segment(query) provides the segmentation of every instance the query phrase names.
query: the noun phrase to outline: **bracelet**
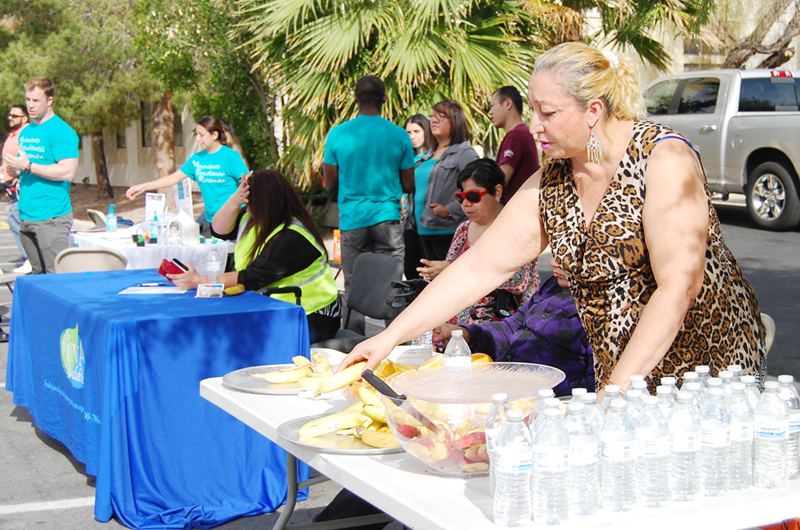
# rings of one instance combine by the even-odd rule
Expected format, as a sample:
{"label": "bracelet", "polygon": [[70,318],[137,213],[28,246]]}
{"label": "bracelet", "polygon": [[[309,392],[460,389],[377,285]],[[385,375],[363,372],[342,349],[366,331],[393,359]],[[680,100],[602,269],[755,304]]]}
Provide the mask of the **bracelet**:
{"label": "bracelet", "polygon": [[30,174],[31,172],[32,164],[33,163],[29,161],[29,162],[24,171],[25,172]]}

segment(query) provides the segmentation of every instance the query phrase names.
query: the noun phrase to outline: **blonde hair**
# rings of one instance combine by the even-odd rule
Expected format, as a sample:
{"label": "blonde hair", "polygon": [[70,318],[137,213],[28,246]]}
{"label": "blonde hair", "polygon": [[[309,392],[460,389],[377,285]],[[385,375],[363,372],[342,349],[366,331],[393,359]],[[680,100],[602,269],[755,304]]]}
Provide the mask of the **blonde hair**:
{"label": "blonde hair", "polygon": [[636,67],[628,57],[615,55],[610,52],[604,53],[584,44],[578,43],[563,43],[547,51],[538,57],[535,64],[534,73],[553,70],[559,74],[555,78],[568,95],[576,99],[584,110],[593,99],[601,99],[606,105],[608,116],[624,120],[641,119],[646,116],[645,107],[638,80],[638,72]]}
{"label": "blonde hair", "polygon": [[39,88],[45,93],[46,97],[53,97],[54,93],[54,84],[49,78],[45,77],[34,77],[25,83],[25,88],[26,92],[33,90],[35,88]]}

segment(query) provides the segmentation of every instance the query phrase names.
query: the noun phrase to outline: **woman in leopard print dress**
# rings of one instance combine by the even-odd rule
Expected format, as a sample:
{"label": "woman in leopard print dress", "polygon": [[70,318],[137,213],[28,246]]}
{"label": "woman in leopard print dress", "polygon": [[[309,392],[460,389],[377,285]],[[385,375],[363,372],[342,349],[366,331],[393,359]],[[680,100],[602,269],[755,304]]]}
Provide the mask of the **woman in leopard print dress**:
{"label": "woman in leopard print dress", "polygon": [[499,284],[550,245],[556,260],[568,278],[594,352],[597,388],[613,382],[625,390],[632,374],[644,374],[652,388],[666,375],[680,376],[700,363],[710,365],[714,375],[730,363],[742,364],[744,374],[765,375],[764,332],[756,296],[721,237],[719,221],[711,204],[699,155],[684,138],[663,126],[641,120],[645,113],[635,70],[630,61],[574,42],[558,46],[539,56],[527,95],[533,114],[531,127],[550,161],[526,183],[483,237],[427,288],[383,333],[356,347],[344,364],[366,357],[370,367],[386,356],[394,345],[422,333]]}

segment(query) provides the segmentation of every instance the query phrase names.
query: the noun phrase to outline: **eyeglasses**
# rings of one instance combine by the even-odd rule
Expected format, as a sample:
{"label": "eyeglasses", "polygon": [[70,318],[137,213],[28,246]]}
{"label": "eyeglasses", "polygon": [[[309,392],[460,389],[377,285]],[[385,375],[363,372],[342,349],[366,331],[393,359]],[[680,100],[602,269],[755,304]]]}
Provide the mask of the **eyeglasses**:
{"label": "eyeglasses", "polygon": [[432,122],[439,122],[443,121],[447,119],[447,116],[444,114],[436,112],[435,112],[429,116],[429,121]]}
{"label": "eyeglasses", "polygon": [[8,114],[8,118],[22,118],[26,117],[24,115]]}
{"label": "eyeglasses", "polygon": [[471,190],[464,192],[454,192],[454,196],[459,203],[463,203],[465,199],[471,203],[477,203],[481,201],[483,196],[489,192],[484,189],[483,191]]}

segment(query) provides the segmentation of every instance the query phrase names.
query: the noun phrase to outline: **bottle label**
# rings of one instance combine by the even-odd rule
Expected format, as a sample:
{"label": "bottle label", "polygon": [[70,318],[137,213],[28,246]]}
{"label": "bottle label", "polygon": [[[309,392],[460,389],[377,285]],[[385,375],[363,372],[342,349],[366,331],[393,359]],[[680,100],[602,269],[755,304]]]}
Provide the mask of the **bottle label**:
{"label": "bottle label", "polygon": [[715,428],[702,428],[702,445],[706,447],[717,448],[730,446],[731,436],[731,432],[729,427],[719,427]]}
{"label": "bottle label", "polygon": [[456,356],[452,355],[445,355],[444,361],[444,365],[449,368],[457,368],[461,369],[470,367],[472,363],[471,355],[460,355]]}
{"label": "bottle label", "polygon": [[616,439],[615,434],[610,436],[601,436],[602,448],[602,456],[604,460],[615,462],[625,462],[635,460],[636,454],[635,440],[627,441],[621,441]]}
{"label": "bottle label", "polygon": [[592,436],[571,436],[569,452],[569,462],[570,466],[582,466],[592,464],[598,462],[598,455],[596,439]]}
{"label": "bottle label", "polygon": [[788,420],[759,419],[755,422],[754,431],[754,437],[767,440],[781,440],[788,437],[789,425]]}
{"label": "bottle label", "polygon": [[667,457],[670,453],[670,440],[669,436],[661,436],[657,437],[641,437],[637,438],[637,452],[639,457],[648,458]]}
{"label": "bottle label", "polygon": [[565,471],[569,469],[569,452],[566,448],[547,446],[534,446],[534,469],[542,471]]}
{"label": "bottle label", "polygon": [[800,410],[793,410],[790,412],[789,425],[789,430],[790,434],[800,433]]}
{"label": "bottle label", "polygon": [[530,449],[522,449],[515,447],[495,447],[496,467],[496,471],[506,473],[521,473],[532,472],[533,454]]}
{"label": "bottle label", "polygon": [[754,425],[752,421],[748,422],[733,421],[731,425],[731,442],[749,442],[753,440]]}
{"label": "bottle label", "polygon": [[702,441],[702,433],[698,431],[699,432],[684,432],[670,433],[670,445],[671,451],[678,452],[694,452],[700,450]]}

